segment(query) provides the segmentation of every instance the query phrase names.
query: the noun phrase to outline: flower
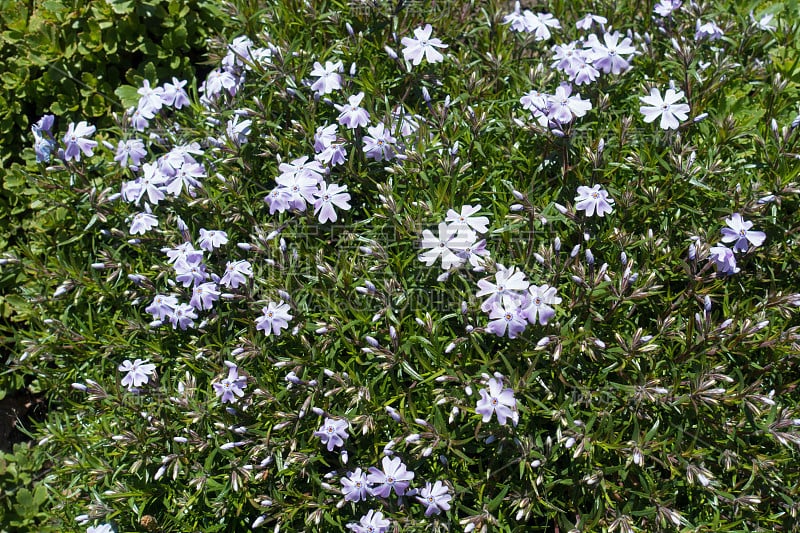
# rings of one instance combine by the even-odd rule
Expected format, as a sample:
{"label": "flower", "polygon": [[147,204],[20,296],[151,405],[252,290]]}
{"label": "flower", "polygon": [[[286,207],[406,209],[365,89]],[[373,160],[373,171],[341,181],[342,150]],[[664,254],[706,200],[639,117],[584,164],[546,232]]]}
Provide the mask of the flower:
{"label": "flower", "polygon": [[68,130],[63,139],[65,144],[64,159],[66,161],[74,160],[79,162],[81,158],[81,151],[85,155],[89,157],[93,155],[93,148],[97,146],[97,142],[85,138],[95,133],[96,129],[94,125],[89,125],[86,121],[80,121],[77,125],[74,123],[69,123]]}
{"label": "flower", "polygon": [[354,129],[360,126],[363,127],[369,124],[369,113],[359,105],[364,97],[363,91],[348,98],[348,103],[343,106],[335,105],[336,109],[340,112],[338,119],[339,124],[346,126],[350,129]]}
{"label": "flower", "polygon": [[129,232],[134,235],[138,234],[142,235],[154,227],[158,226],[158,219],[150,213],[144,212],[139,212],[133,216]]}
{"label": "flower", "polygon": [[578,196],[575,197],[576,209],[585,211],[586,216],[593,216],[596,212],[598,216],[603,217],[607,213],[611,213],[613,210],[614,199],[608,197],[608,193],[597,184],[591,187],[579,186],[577,192]]}
{"label": "flower", "polygon": [[156,319],[163,320],[173,313],[175,308],[178,304],[177,298],[160,294],[157,294],[150,305],[144,309],[145,311],[150,314]]}
{"label": "flower", "polygon": [[486,279],[479,280],[477,284],[479,289],[475,297],[490,296],[481,304],[481,309],[485,312],[492,311],[494,302],[501,302],[503,297],[507,295],[520,300],[523,296],[523,292],[527,290],[529,286],[525,273],[513,266],[507,269],[502,264],[498,263],[495,278],[496,284]]}
{"label": "flower", "polygon": [[[602,71],[607,74],[610,73],[617,75],[627,70],[630,66],[629,62],[632,55],[636,53],[636,49],[632,46],[632,42],[630,38],[626,37],[620,42],[620,33],[616,31],[612,33],[606,32],[603,36],[603,44],[599,41],[596,35],[590,34],[584,47],[591,49],[589,56],[594,67]],[[629,56],[626,58],[622,56]]]}
{"label": "flower", "polygon": [[341,61],[334,63],[327,61],[324,67],[318,62],[314,62],[314,68],[309,75],[319,77],[311,86],[312,90],[321,95],[327,94],[335,90],[341,89],[341,77],[339,73],[343,71],[343,65]]}
{"label": "flower", "polygon": [[187,84],[187,80],[179,80],[175,77],[172,78],[172,83],[164,83],[162,92],[160,96],[164,105],[178,109],[191,104],[187,93],[184,88]]}
{"label": "flower", "polygon": [[585,116],[588,111],[592,109],[592,105],[590,101],[581,99],[580,94],[571,95],[572,88],[569,84],[563,83],[556,89],[555,94],[547,96],[548,108],[548,119],[563,125],[570,123],[575,118],[579,118]]}
{"label": "flower", "polygon": [[238,374],[238,367],[232,363],[226,363],[229,367],[228,376],[219,382],[213,384],[214,391],[221,400],[222,403],[235,403],[238,397],[243,397],[244,393],[243,390],[246,386],[247,382],[247,378]]}
{"label": "flower", "polygon": [[127,359],[117,368],[121,372],[127,372],[121,381],[121,384],[131,390],[148,383],[149,376],[153,374],[156,368],[154,364],[147,362],[149,361],[136,358],[133,363]]}
{"label": "flower", "polygon": [[228,261],[226,264],[226,268],[225,273],[219,282],[223,286],[235,289],[239,287],[240,284],[246,283],[246,279],[253,276],[251,264],[245,260],[232,261],[234,262]]}
{"label": "flower", "polygon": [[607,19],[605,17],[588,13],[581,19],[577,21],[576,26],[579,29],[587,30],[591,29],[592,25],[596,23],[600,25],[603,25],[607,23]]}
{"label": "flower", "polygon": [[748,243],[753,245],[754,248],[762,245],[766,237],[765,233],[760,231],[751,231],[753,223],[749,221],[745,221],[739,213],[734,213],[731,217],[725,220],[727,227],[721,229],[723,243],[735,242],[733,249],[737,252],[746,252],[748,248]]}
{"label": "flower", "polygon": [[226,128],[226,136],[237,146],[242,146],[248,142],[248,137],[251,131],[252,120],[247,119],[240,122],[240,115],[236,114],[232,119],[228,120]]}
{"label": "flower", "polygon": [[370,493],[371,486],[367,479],[366,473],[362,472],[361,468],[357,468],[354,472],[349,472],[346,477],[342,477],[340,480],[345,501],[357,502],[362,500],[366,500]]}
{"label": "flower", "polygon": [[639,110],[645,117],[644,119],[646,123],[651,123],[661,116],[660,127],[665,130],[672,129],[677,129],[682,121],[687,120],[690,109],[688,104],[677,104],[684,96],[683,91],[676,91],[671,88],[667,90],[663,99],[660,94],[660,91],[656,88],[652,88],[649,96],[640,97],[641,102],[649,105],[644,106],[640,106]]}
{"label": "flower", "polygon": [[482,234],[486,234],[488,230],[489,218],[482,216],[479,217],[471,216],[481,210],[481,205],[479,204],[474,207],[470,205],[463,205],[460,214],[452,209],[448,209],[445,221],[449,223],[449,228],[457,230],[463,228],[471,228],[476,232]]}
{"label": "flower", "polygon": [[369,135],[363,137],[363,150],[367,157],[379,162],[384,160],[388,161],[392,159],[395,154],[393,146],[396,142],[396,138],[392,136],[383,123],[380,123],[376,126],[368,128]]}
{"label": "flower", "polygon": [[210,310],[213,306],[213,302],[218,300],[220,296],[220,292],[215,282],[206,282],[194,286],[192,290],[192,296],[189,304],[194,308],[200,310]]}
{"label": "flower", "polygon": [[524,18],[525,30],[529,33],[534,33],[536,41],[543,41],[551,38],[550,28],[561,29],[560,22],[551,13],[539,13],[535,14],[528,10],[523,11]]}
{"label": "flower", "polygon": [[682,4],[682,0],[660,0],[658,4],[654,8],[655,13],[662,17],[667,17],[671,15],[673,11],[679,8]]}
{"label": "flower", "polygon": [[319,223],[325,223],[329,221],[336,222],[337,216],[334,206],[340,209],[349,210],[351,207],[349,201],[351,197],[347,190],[347,186],[341,186],[334,184],[327,185],[324,181],[320,185],[320,190],[314,193],[317,199],[314,203],[314,215],[319,214]]}
{"label": "flower", "polygon": [[437,63],[443,61],[444,57],[436,48],[446,48],[449,46],[443,43],[439,38],[431,38],[432,28],[430,24],[423,26],[414,30],[415,39],[408,37],[403,37],[401,43],[404,47],[403,52],[404,58],[415,66],[419,65],[424,57],[428,63]]}
{"label": "flower", "polygon": [[89,527],[85,533],[114,533],[113,527],[109,524],[102,524],[98,526]]}
{"label": "flower", "polygon": [[118,162],[122,168],[126,168],[128,165],[128,159],[130,159],[132,169],[137,170],[143,158],[147,157],[147,153],[143,142],[138,139],[131,139],[129,140],[120,140],[117,147],[114,160]]}
{"label": "flower", "polygon": [[531,285],[528,290],[530,297],[527,304],[523,310],[523,314],[528,321],[533,325],[536,321],[538,316],[539,325],[546,325],[551,318],[555,315],[555,311],[549,304],[560,304],[563,300],[556,295],[556,289],[546,284],[539,286]]}
{"label": "flower", "polygon": [[385,456],[382,461],[383,471],[375,467],[369,467],[368,482],[376,485],[372,490],[372,494],[379,497],[388,498],[393,489],[398,496],[403,496],[415,474],[407,469],[399,457],[392,458]]}
{"label": "flower", "polygon": [[348,421],[341,419],[326,418],[322,426],[313,435],[320,438],[321,442],[326,445],[328,451],[332,451],[336,447],[342,447],[349,436],[347,432],[348,426]]}
{"label": "flower", "polygon": [[194,319],[198,318],[195,310],[190,304],[182,303],[176,306],[172,313],[167,316],[175,330],[179,326],[181,330],[185,330],[190,327],[194,327]]}
{"label": "flower", "polygon": [[149,114],[151,117],[160,110],[163,104],[163,100],[161,96],[163,93],[163,88],[159,87],[151,88],[149,80],[144,79],[143,82],[143,86],[136,91],[140,96],[137,108],[144,114]]}
{"label": "flower", "polygon": [[486,331],[502,337],[507,331],[509,339],[514,339],[526,329],[527,323],[526,316],[523,312],[521,302],[509,295],[502,296],[502,303],[495,301],[490,312],[489,318],[493,320],[486,327]]}
{"label": "flower", "polygon": [[430,482],[426,482],[426,486],[420,490],[418,496],[417,494],[416,499],[426,506],[425,514],[426,518],[434,514],[438,515],[442,511],[446,511],[450,509],[449,501],[452,499],[448,487],[441,482],[437,480],[432,486]]}
{"label": "flower", "polygon": [[488,389],[483,389],[479,390],[481,398],[477,401],[475,412],[483,416],[482,422],[486,423],[489,422],[493,413],[497,415],[499,425],[505,425],[509,417],[515,427],[518,422],[518,413],[514,396],[513,390],[509,388],[503,388],[502,377],[499,378],[495,377],[488,380]]}
{"label": "flower", "polygon": [[717,246],[710,248],[709,260],[714,261],[714,265],[717,273],[722,274],[730,275],[738,273],[740,270],[737,266],[735,256],[732,250],[721,244],[717,244]]}
{"label": "flower", "polygon": [[269,302],[267,306],[262,309],[263,315],[256,319],[256,330],[262,330],[267,337],[272,333],[279,337],[282,328],[284,329],[288,327],[288,321],[294,317],[288,312],[290,309],[289,305],[280,300],[279,303]]}
{"label": "flower", "polygon": [[348,523],[346,527],[357,533],[386,533],[391,524],[389,520],[383,518],[382,512],[378,511],[370,510],[367,514],[361,517],[359,523]]}
{"label": "flower", "polygon": [[425,262],[427,266],[431,266],[440,256],[442,261],[442,268],[447,271],[453,266],[460,266],[464,260],[456,254],[461,251],[466,247],[474,244],[474,240],[470,243],[470,236],[474,237],[475,233],[470,231],[465,233],[463,229],[456,230],[450,227],[445,222],[441,222],[438,227],[438,238],[429,230],[423,230],[422,248],[431,248],[418,256],[421,261]]}
{"label": "flower", "polygon": [[718,27],[714,21],[712,21],[702,24],[699,18],[696,22],[696,30],[695,39],[698,40],[705,39],[712,41],[720,39],[724,34],[721,28]]}
{"label": "flower", "polygon": [[211,252],[214,248],[218,248],[223,245],[227,244],[228,240],[227,233],[221,230],[207,230],[203,228],[199,229],[200,235],[198,242],[199,247],[204,250]]}

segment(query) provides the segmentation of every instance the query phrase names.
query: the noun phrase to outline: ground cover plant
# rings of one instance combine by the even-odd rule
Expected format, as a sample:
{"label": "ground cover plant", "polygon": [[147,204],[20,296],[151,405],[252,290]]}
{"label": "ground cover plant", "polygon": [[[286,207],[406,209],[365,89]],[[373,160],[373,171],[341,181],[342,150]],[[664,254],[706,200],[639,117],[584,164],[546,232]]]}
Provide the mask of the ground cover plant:
{"label": "ground cover plant", "polygon": [[799,507],[798,312],[800,305],[798,185],[797,2],[752,3],[610,2],[331,2],[244,2],[230,6],[247,25],[209,52],[212,70],[199,79],[143,78],[115,90],[127,112],[115,114],[115,127],[97,128],[86,116],[41,117],[32,130],[24,181],[48,193],[31,200],[38,222],[27,241],[3,259],[3,276],[25,280],[11,296],[26,327],[15,330],[18,349],[7,370],[49,401],[47,418],[33,429],[31,443],[2,459],[12,465],[31,454],[25,468],[0,471],[20,486],[1,512],[10,529],[34,522],[41,531],[360,531],[795,531]]}

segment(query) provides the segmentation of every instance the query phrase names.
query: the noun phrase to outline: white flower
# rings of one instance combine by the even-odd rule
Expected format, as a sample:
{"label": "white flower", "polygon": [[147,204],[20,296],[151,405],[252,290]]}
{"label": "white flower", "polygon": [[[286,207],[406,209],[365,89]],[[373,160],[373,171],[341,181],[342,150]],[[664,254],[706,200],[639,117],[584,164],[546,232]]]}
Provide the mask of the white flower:
{"label": "white flower", "polygon": [[430,63],[437,63],[443,61],[444,57],[436,48],[446,48],[449,46],[443,43],[439,38],[431,38],[432,28],[430,24],[426,24],[424,28],[418,28],[414,30],[415,39],[405,37],[401,40],[401,44],[405,47],[403,53],[405,59],[412,62],[415,66],[420,64],[423,57]]}
{"label": "white flower", "polygon": [[447,223],[443,222],[438,225],[438,238],[429,230],[423,230],[422,248],[430,248],[419,255],[419,259],[431,267],[440,256],[442,261],[442,269],[447,270],[454,266],[460,266],[465,260],[457,254],[466,248],[474,244],[475,232],[459,230],[449,227]]}
{"label": "white flower", "polygon": [[649,96],[639,98],[646,105],[640,106],[639,110],[644,116],[645,122],[651,123],[661,116],[660,127],[665,130],[679,128],[680,122],[686,120],[690,111],[689,105],[684,103],[676,103],[685,97],[683,91],[677,91],[668,88],[662,100],[660,92],[657,88],[652,88]]}
{"label": "white flower", "polygon": [[155,370],[155,365],[144,360],[136,358],[133,363],[126,359],[118,368],[119,371],[128,373],[122,379],[121,384],[131,390],[148,383],[150,374],[151,376]]}

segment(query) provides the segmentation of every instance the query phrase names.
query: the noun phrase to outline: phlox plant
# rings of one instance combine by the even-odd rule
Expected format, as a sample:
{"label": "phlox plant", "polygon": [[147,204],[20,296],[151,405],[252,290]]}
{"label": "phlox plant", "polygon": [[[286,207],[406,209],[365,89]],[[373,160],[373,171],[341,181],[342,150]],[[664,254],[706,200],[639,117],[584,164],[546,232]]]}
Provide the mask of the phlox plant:
{"label": "phlox plant", "polygon": [[422,2],[401,3],[312,2],[302,10],[287,1],[257,10],[254,2],[233,2],[230,9],[243,28],[209,49],[209,64],[197,79],[139,79],[127,89],[113,128],[96,128],[82,116],[42,118],[31,135],[26,179],[49,193],[31,200],[42,225],[1,266],[22,281],[10,299],[26,303],[10,367],[50,401],[47,418],[32,430],[38,449],[52,458],[41,479],[52,501],[52,517],[41,530],[271,531],[792,531],[800,508],[796,462],[800,433],[797,311],[800,306],[797,95],[796,34],[787,3],[766,8],[688,3],[593,2],[591,11],[568,1],[534,9],[505,2]]}

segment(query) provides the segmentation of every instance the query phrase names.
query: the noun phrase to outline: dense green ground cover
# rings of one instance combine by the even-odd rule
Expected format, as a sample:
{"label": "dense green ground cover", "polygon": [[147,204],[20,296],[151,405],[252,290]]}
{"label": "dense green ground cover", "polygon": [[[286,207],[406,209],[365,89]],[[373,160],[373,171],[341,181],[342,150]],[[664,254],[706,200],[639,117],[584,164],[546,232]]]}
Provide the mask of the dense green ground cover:
{"label": "dense green ground cover", "polygon": [[[343,531],[371,510],[380,512],[396,531],[795,531],[800,506],[797,312],[800,302],[797,126],[800,28],[797,2],[687,4],[662,17],[649,2],[623,1],[523,3],[517,20],[509,2],[286,1],[217,6],[229,15],[227,44],[209,45],[209,62],[195,80],[185,71],[188,105],[163,105],[139,132],[121,111],[101,122],[86,108],[55,118],[49,161],[29,149],[5,177],[31,214],[24,235],[6,253],[2,267],[11,354],[2,381],[5,391],[24,386],[46,400],[47,417],[32,428],[32,441],[0,459],[0,484],[9,497],[0,506],[0,530],[81,531],[107,523],[116,531]],[[360,469],[387,468],[388,456],[415,472],[405,496],[380,497],[377,469],[367,501],[345,501],[341,479]],[[563,93],[569,74],[552,49],[579,39],[590,65],[621,64]],[[141,87],[167,87],[173,74],[145,70],[112,88],[123,110],[153,96]],[[367,124],[348,129],[348,98],[362,92]],[[82,150],[64,135],[82,120],[99,126]],[[603,217],[585,207],[595,184],[612,199]],[[120,142],[140,140],[142,160],[114,161]],[[185,243],[206,247],[201,261],[171,259]],[[649,110],[651,90],[676,96],[671,109]],[[468,231],[448,211],[481,205]],[[375,146],[381,123],[392,136],[388,153]],[[575,26],[589,11],[607,19],[587,29]],[[512,290],[493,304],[486,297],[505,281]],[[490,255],[462,260],[466,244],[480,254],[482,238]],[[205,231],[225,231],[228,241],[212,247]],[[202,283],[210,302],[188,306]],[[325,215],[326,193],[334,196],[335,220]],[[280,329],[268,313],[292,315]],[[337,134],[326,138],[317,128],[336,124]],[[323,159],[318,171],[296,159]],[[138,358],[146,365],[138,375],[127,371]],[[429,55],[412,65],[416,45]]]}

